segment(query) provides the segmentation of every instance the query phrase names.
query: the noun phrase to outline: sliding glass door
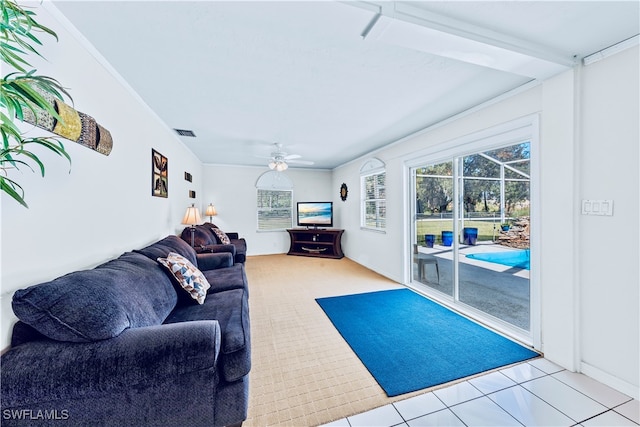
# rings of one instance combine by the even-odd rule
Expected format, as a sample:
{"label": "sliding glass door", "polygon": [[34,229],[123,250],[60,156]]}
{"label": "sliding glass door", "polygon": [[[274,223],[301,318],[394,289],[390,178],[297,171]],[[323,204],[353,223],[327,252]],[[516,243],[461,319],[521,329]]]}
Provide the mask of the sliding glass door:
{"label": "sliding glass door", "polygon": [[428,163],[411,168],[413,199],[412,244],[412,285],[459,308],[474,317],[500,324],[528,336],[531,328],[530,255],[530,142],[525,142],[451,157],[445,161]]}
{"label": "sliding glass door", "polygon": [[417,281],[434,290],[452,297],[454,291],[453,280],[454,276],[452,259],[454,219],[453,213],[454,191],[453,160],[413,169],[415,196],[415,238],[413,254],[413,280]]}

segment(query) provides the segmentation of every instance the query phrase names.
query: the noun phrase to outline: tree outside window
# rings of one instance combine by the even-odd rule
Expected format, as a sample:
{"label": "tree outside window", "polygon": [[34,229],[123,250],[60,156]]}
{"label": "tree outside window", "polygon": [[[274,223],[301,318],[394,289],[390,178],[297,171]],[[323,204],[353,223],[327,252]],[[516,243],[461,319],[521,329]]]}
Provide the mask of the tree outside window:
{"label": "tree outside window", "polygon": [[257,189],[257,196],[258,231],[268,231],[283,230],[292,227],[293,210],[292,190],[275,190]]}

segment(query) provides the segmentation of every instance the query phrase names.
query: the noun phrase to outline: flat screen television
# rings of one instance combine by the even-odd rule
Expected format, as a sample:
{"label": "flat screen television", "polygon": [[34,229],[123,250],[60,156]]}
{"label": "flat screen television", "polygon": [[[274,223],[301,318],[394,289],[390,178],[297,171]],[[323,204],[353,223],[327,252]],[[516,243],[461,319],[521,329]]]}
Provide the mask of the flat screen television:
{"label": "flat screen television", "polygon": [[333,227],[333,202],[297,202],[297,225],[303,227],[311,227],[315,228],[322,227]]}

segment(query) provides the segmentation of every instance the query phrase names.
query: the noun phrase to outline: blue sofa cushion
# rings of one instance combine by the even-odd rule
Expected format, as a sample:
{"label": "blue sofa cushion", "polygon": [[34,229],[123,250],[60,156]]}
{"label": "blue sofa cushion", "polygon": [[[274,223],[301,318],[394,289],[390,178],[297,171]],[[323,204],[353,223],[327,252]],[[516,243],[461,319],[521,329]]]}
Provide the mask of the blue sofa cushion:
{"label": "blue sofa cushion", "polygon": [[134,252],[140,253],[155,261],[160,257],[166,258],[170,252],[174,252],[184,257],[192,263],[197,266],[196,252],[190,245],[180,238],[174,235],[170,235],[140,250],[135,250]]}
{"label": "blue sofa cushion", "polygon": [[229,382],[237,381],[249,373],[251,366],[249,316],[248,296],[244,289],[234,289],[212,293],[209,293],[203,305],[178,305],[174,311],[167,317],[165,324],[186,322],[197,320],[215,319],[219,322],[221,333],[221,345],[220,349],[221,355],[219,364],[223,378]]}
{"label": "blue sofa cushion", "polygon": [[233,264],[232,266],[215,270],[203,271],[204,274],[211,287],[208,291],[209,294],[232,289],[243,289],[248,297],[248,282],[243,264]]}
{"label": "blue sofa cushion", "polygon": [[157,262],[137,253],[130,252],[93,269],[74,272],[45,283],[16,291],[13,297],[12,306],[15,314],[21,320],[49,338],[60,341],[81,342],[91,342],[115,337],[128,328],[156,325],[161,324],[177,304],[177,295],[169,278]]}

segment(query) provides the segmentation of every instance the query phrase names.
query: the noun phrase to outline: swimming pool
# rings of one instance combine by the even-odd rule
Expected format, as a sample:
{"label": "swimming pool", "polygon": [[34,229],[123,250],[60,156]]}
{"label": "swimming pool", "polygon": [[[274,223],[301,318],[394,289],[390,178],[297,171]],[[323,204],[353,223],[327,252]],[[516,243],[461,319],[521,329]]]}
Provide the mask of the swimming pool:
{"label": "swimming pool", "polygon": [[520,268],[530,270],[530,252],[529,248],[524,250],[518,250],[499,252],[491,252],[483,253],[467,254],[466,257],[468,258],[495,263],[512,267]]}

